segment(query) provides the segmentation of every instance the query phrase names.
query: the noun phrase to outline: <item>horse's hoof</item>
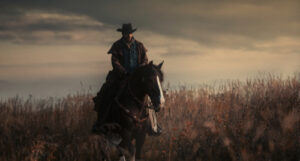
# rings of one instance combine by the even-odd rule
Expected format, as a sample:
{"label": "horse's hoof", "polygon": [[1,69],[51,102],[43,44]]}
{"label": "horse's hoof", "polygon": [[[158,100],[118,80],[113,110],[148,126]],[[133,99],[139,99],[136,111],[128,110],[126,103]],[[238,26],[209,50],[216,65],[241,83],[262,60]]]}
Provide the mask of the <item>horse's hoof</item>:
{"label": "horse's hoof", "polygon": [[119,160],[120,161],[126,161],[125,156],[121,156]]}
{"label": "horse's hoof", "polygon": [[122,139],[122,137],[120,135],[116,134],[110,134],[108,137],[110,142],[114,145],[117,146],[121,143]]}

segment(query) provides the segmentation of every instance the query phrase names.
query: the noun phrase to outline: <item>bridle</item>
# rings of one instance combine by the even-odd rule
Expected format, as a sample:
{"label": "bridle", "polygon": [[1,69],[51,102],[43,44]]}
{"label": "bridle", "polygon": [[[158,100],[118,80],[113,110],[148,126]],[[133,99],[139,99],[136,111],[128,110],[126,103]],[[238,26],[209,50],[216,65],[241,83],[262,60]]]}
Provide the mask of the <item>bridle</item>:
{"label": "bridle", "polygon": [[[129,109],[124,105],[119,102],[119,98],[121,94],[125,91],[127,91],[124,89],[127,89],[129,93],[134,100],[138,105],[139,106],[143,107],[144,105],[144,103],[139,99],[138,98],[133,92],[130,85],[130,80],[129,77],[126,81],[126,87],[124,87],[122,91],[114,98],[114,100],[118,106],[126,115],[126,116],[130,118],[135,122],[136,126],[140,126],[140,124],[147,120],[148,116],[147,115],[143,118],[138,118],[136,114],[131,113]],[[141,115],[143,111],[144,110],[140,110],[139,114],[138,116],[142,116]]]}

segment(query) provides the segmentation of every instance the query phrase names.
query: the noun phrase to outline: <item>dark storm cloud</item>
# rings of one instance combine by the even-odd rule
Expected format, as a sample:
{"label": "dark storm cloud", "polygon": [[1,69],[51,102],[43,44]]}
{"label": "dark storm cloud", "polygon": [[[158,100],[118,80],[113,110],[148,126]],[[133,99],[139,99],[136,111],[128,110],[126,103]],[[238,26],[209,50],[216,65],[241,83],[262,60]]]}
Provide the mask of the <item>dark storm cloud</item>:
{"label": "dark storm cloud", "polygon": [[[255,44],[261,41],[269,41],[282,36],[295,37],[299,37],[300,33],[300,2],[295,0],[283,1],[276,0],[256,1],[238,1],[234,0],[224,1],[191,1],[181,1],[177,0],[161,1],[144,1],[132,0],[128,1],[118,0],[104,0],[100,1],[92,0],[87,1],[71,0],[59,0],[45,1],[29,0],[27,1],[2,1],[2,7],[5,11],[18,10],[26,11],[31,10],[52,11],[60,13],[72,13],[87,16],[115,28],[125,22],[131,22],[141,30],[147,30],[172,37],[179,37],[189,39],[211,47],[255,49]],[[101,30],[100,28],[89,26],[75,26],[58,23],[50,23],[39,22],[38,23],[27,26],[27,30],[64,30],[80,28],[84,28],[96,30]],[[10,15],[6,11],[5,14]]]}
{"label": "dark storm cloud", "polygon": [[[71,13],[49,11],[39,10],[31,10],[27,11],[23,8],[24,9],[17,8],[13,8],[7,12],[3,12],[8,9],[1,10],[0,21],[3,23],[0,23],[0,40],[5,41],[9,41],[15,43],[28,43],[51,44],[56,43],[60,44],[69,43],[73,44],[76,43],[88,43],[95,42],[97,34],[93,34],[87,35],[88,32],[96,32],[105,31],[110,29],[110,27],[99,22],[87,16],[80,15]],[[92,38],[87,38],[88,35]]]}

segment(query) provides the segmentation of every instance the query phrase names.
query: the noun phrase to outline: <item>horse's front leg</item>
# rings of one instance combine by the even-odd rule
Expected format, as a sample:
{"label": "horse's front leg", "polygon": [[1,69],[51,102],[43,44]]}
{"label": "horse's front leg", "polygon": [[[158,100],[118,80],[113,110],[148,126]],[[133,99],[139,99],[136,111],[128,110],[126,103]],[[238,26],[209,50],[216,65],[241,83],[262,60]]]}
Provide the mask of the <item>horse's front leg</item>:
{"label": "horse's front leg", "polygon": [[131,144],[130,152],[131,156],[131,161],[135,161],[136,159],[136,148],[134,144]]}
{"label": "horse's front leg", "polygon": [[[119,146],[123,149],[125,149],[128,153],[126,154],[129,154],[129,160],[131,161],[135,161],[135,156],[136,150],[135,145],[131,142],[133,141],[132,132],[130,132],[126,130],[122,132],[123,139]],[[125,154],[123,151],[122,157],[124,158]]]}
{"label": "horse's front leg", "polygon": [[[130,161],[135,161],[136,155],[136,149],[134,145],[134,144],[131,143],[124,147],[123,146],[121,143],[120,146],[122,146],[123,149],[125,149],[125,152],[124,150],[120,150],[121,154],[120,157],[120,161],[126,161],[126,159],[124,158],[129,158]],[[128,157],[125,157],[126,155]]]}

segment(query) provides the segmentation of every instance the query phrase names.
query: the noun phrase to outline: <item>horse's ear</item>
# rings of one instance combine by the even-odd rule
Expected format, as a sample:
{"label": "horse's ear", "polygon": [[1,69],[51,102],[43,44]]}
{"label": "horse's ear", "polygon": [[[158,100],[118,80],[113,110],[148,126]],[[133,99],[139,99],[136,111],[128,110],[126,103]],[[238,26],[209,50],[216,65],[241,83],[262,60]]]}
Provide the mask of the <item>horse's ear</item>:
{"label": "horse's ear", "polygon": [[158,66],[158,67],[160,70],[164,62],[163,60]]}
{"label": "horse's ear", "polygon": [[153,61],[151,61],[150,60],[149,65],[153,65]]}

